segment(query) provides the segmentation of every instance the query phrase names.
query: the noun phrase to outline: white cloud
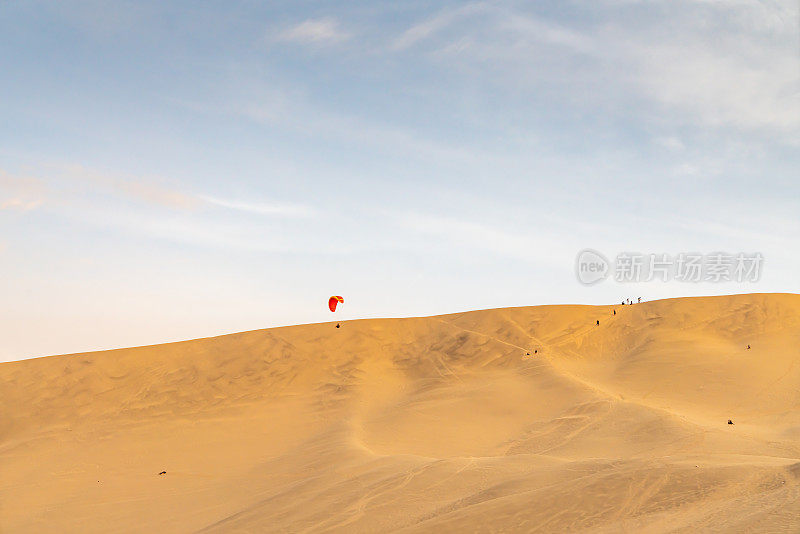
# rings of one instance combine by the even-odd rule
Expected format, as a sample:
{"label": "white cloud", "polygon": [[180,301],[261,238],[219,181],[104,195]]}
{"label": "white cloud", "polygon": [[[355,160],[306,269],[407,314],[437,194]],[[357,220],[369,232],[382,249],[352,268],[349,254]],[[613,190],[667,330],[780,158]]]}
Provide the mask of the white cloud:
{"label": "white cloud", "polygon": [[308,19],[296,25],[286,29],[277,35],[277,40],[281,41],[305,44],[333,44],[342,42],[348,40],[351,36],[348,32],[344,31],[337,20],[329,17],[314,19]]}
{"label": "white cloud", "polygon": [[257,214],[261,215],[291,217],[308,217],[314,215],[315,211],[312,207],[300,204],[276,203],[258,203],[234,200],[222,199],[217,197],[206,195],[198,195],[198,197],[209,204],[232,210]]}
{"label": "white cloud", "polygon": [[[789,130],[800,126],[800,104],[798,100],[797,59],[770,47],[751,45],[749,54],[738,54],[732,49],[715,49],[698,42],[665,44],[648,47],[642,45],[632,59],[638,64],[640,86],[645,94],[661,104],[682,110],[708,126],[773,127]],[[740,48],[748,48],[744,42]]]}

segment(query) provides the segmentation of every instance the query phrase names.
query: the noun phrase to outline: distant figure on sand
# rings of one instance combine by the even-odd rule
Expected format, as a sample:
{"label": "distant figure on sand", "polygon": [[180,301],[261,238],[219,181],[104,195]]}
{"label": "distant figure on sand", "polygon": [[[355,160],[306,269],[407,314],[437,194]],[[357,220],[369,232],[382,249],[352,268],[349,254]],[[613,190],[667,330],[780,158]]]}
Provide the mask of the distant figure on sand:
{"label": "distant figure on sand", "polygon": [[748,343],[747,348],[748,351],[749,349],[750,351],[751,347]]}
{"label": "distant figure on sand", "polygon": [[641,302],[642,297],[638,297],[638,303],[642,303]]}
{"label": "distant figure on sand", "polygon": [[616,315],[616,312],[614,308],[613,313],[613,315]]}
{"label": "distant figure on sand", "polygon": [[733,421],[729,419],[727,424],[729,425],[733,425],[735,423],[731,422]]}
{"label": "distant figure on sand", "polygon": [[598,319],[596,323],[599,327],[599,325],[600,323]]}

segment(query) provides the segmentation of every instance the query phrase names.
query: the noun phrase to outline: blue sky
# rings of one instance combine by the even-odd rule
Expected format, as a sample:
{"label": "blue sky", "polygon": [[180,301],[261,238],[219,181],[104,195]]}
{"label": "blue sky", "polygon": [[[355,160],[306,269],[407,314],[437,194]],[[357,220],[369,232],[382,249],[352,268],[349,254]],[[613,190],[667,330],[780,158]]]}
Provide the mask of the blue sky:
{"label": "blue sky", "polygon": [[[69,2],[11,1],[0,6],[0,360],[168,341],[278,325],[331,320],[326,304],[329,294],[345,295],[341,318],[424,315],[480,308],[555,303],[606,303],[640,295],[647,298],[760,291],[798,292],[797,267],[800,263],[800,36],[796,1],[600,0],[593,2]],[[764,270],[758,283],[604,282],[587,288],[575,279],[574,256],[587,246],[604,253],[761,252]]]}

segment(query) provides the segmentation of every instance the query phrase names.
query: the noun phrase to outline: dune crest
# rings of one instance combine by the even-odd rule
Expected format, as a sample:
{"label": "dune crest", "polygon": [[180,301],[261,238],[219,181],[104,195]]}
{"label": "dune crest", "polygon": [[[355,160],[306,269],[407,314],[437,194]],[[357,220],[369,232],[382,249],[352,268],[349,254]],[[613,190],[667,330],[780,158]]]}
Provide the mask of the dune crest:
{"label": "dune crest", "polygon": [[625,306],[544,306],[486,310],[422,318],[365,320],[284,327],[156,346],[50,357],[0,364],[0,531],[120,532],[329,531],[349,532],[486,531],[731,531],[800,531],[800,294],[754,294],[665,300]]}

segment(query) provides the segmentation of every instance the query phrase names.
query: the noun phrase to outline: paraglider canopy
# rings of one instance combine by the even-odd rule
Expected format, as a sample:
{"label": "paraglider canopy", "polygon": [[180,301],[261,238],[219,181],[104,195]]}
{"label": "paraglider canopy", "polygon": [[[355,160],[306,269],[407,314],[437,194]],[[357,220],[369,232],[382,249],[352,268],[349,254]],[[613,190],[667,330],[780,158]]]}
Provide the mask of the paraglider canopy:
{"label": "paraglider canopy", "polygon": [[343,297],[339,296],[331,296],[329,299],[329,308],[331,312],[335,312],[338,303],[343,303],[344,301]]}

